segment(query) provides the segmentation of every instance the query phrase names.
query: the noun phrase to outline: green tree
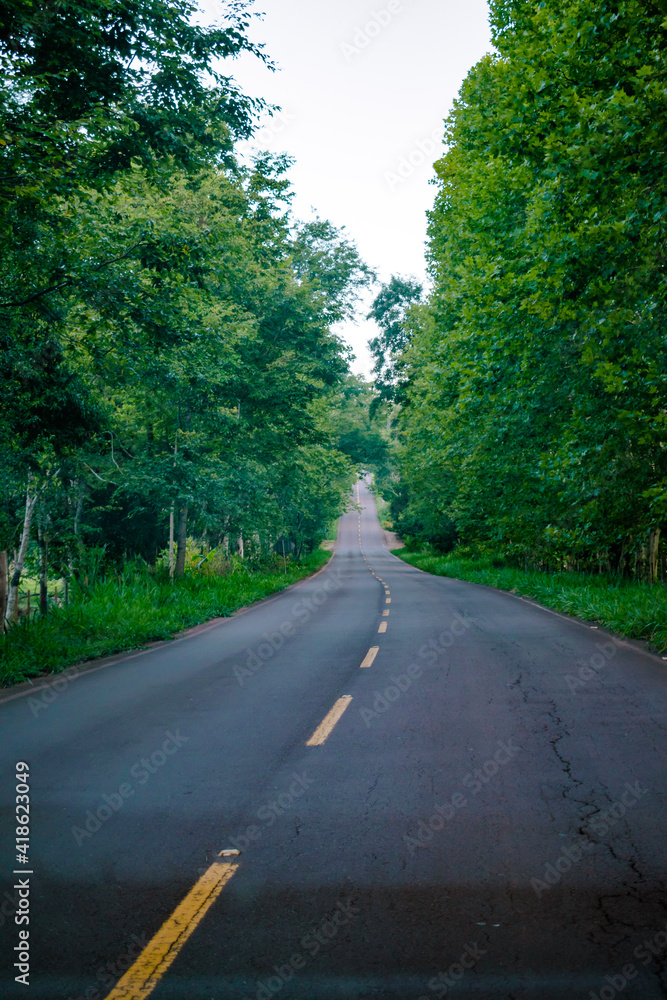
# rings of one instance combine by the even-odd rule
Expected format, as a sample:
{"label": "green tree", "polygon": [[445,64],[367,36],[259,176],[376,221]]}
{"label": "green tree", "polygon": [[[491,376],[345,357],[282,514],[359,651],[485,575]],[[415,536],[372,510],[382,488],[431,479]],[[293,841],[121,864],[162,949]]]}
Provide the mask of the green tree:
{"label": "green tree", "polygon": [[[660,342],[665,320],[664,242],[667,207],[662,136],[666,122],[663,70],[667,33],[663,11],[637,0],[593,5],[585,0],[535,5],[510,1],[490,4],[497,53],[482,60],[469,74],[446,128],[447,153],[437,165],[438,192],[430,220],[430,264],[434,287],[420,330],[405,356],[411,382],[404,417],[404,471],[414,512],[434,493],[443,518],[452,518],[464,539],[484,541],[545,561],[576,559],[590,565],[624,566],[654,579],[665,512],[666,462],[662,404],[667,374]],[[439,487],[426,470],[440,468]]]}
{"label": "green tree", "polygon": [[406,378],[403,356],[410,342],[410,329],[405,316],[410,306],[421,299],[423,286],[413,278],[403,278],[391,275],[389,282],[383,285],[373,302],[367,318],[373,319],[380,329],[380,333],[369,340],[368,345],[374,360],[373,370],[375,384],[378,394],[373,413],[382,402],[401,402],[404,396]]}

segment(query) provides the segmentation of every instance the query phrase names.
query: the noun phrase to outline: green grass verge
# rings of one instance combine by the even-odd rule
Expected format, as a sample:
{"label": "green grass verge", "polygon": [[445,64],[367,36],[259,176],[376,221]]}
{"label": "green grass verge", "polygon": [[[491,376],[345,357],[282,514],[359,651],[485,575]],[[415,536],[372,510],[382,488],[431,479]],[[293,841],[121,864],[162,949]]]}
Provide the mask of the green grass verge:
{"label": "green grass verge", "polygon": [[583,573],[522,570],[505,565],[495,565],[499,560],[487,555],[465,555],[455,551],[445,556],[403,549],[393,553],[412,565],[429,573],[487,585],[533,599],[546,607],[598,624],[629,638],[646,640],[663,653],[667,648],[667,589],[662,584],[650,585]]}
{"label": "green grass verge", "polygon": [[66,607],[53,608],[45,619],[36,615],[31,621],[23,620],[0,637],[0,686],[8,686],[43,673],[57,673],[72,665],[96,658],[137,648],[154,641],[168,639],[186,629],[216,617],[225,616],[281,590],[318,570],[327,563],[331,553],[317,551],[297,564],[287,562],[287,574],[281,568],[253,571],[245,567],[238,567],[227,576],[201,576],[190,574],[173,584],[163,578],[146,573],[127,573],[120,583],[117,578],[97,584],[86,598],[72,602]]}
{"label": "green grass verge", "polygon": [[393,522],[390,516],[390,505],[378,492],[374,492],[374,496],[379,520],[382,528],[386,530],[393,530]]}

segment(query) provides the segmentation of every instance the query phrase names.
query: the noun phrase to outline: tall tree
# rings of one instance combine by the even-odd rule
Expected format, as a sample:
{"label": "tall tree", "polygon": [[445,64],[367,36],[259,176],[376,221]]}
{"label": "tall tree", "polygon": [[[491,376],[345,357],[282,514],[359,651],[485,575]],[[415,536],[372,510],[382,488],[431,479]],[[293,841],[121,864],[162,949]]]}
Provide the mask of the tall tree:
{"label": "tall tree", "polygon": [[[583,0],[530,4],[521,0],[493,0],[491,11],[497,53],[482,60],[469,74],[446,128],[447,153],[436,166],[438,191],[430,220],[430,264],[435,287],[421,329],[408,353],[411,404],[405,409],[405,468],[414,510],[436,494],[443,518],[453,518],[463,538],[493,541],[510,551],[560,561],[573,556],[591,565],[632,566],[651,577],[667,506],[667,454],[661,401],[667,388],[667,369],[661,344],[667,305],[664,259],[667,216],[664,134],[667,112],[663,82],[667,29],[660,7],[634,0],[596,4]],[[440,487],[421,472],[441,468]]]}
{"label": "tall tree", "polygon": [[374,360],[373,369],[375,384],[379,394],[377,401],[373,405],[373,413],[382,402],[397,402],[403,401],[406,377],[403,356],[410,342],[410,331],[407,321],[406,313],[410,306],[421,299],[423,287],[416,279],[392,275],[388,283],[384,285],[374,299],[368,318],[373,319],[380,329],[380,333],[369,340],[368,345]]}

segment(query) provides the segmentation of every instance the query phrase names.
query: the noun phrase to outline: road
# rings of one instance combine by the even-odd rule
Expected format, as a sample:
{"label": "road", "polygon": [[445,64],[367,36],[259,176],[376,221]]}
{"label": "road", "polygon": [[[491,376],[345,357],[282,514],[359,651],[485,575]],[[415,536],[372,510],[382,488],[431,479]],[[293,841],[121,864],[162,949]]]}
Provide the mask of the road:
{"label": "road", "polygon": [[[360,484],[361,507],[341,518],[336,555],[320,574],[230,620],[200,627],[178,640],[71,675],[65,682],[0,701],[2,740],[2,996],[60,1000],[271,1000],[419,1000],[443,997],[506,1000],[650,1000],[667,997],[667,899],[665,895],[666,663],[632,645],[508,594],[419,572],[387,552],[370,493]],[[19,874],[14,852],[15,762],[28,764],[31,812],[30,875]],[[14,981],[13,958],[22,928],[12,920],[21,881],[29,888],[29,988]],[[321,726],[335,706],[343,714],[322,733]]]}

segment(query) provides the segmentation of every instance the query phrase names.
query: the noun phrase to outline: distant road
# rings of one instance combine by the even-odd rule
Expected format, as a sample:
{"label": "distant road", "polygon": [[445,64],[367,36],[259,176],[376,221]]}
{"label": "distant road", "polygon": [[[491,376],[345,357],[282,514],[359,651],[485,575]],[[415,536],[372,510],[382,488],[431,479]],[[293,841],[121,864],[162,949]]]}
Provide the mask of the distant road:
{"label": "distant road", "polygon": [[[361,511],[343,516],[335,555],[324,571],[245,613],[27,695],[1,701],[2,996],[54,1000],[272,1000],[415,1000],[448,997],[475,1000],[656,1000],[667,996],[666,796],[667,774],[667,672],[663,661],[602,632],[499,591],[421,573],[387,552],[370,493],[360,484]],[[16,761],[29,765],[30,831],[29,869],[15,858]],[[29,929],[29,988],[14,981],[19,930]],[[25,907],[13,885],[28,887],[29,925],[14,924],[13,905]]]}

